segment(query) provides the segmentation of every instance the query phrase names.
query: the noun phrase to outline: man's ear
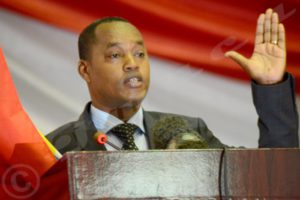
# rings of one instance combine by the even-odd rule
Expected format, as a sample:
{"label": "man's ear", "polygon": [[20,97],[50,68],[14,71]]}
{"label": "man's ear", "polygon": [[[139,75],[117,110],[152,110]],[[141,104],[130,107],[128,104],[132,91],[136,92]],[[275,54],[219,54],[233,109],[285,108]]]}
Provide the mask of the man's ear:
{"label": "man's ear", "polygon": [[88,61],[80,59],[78,63],[78,71],[81,77],[88,83],[90,83],[91,80],[90,75],[90,71],[91,71],[90,67],[91,67]]}

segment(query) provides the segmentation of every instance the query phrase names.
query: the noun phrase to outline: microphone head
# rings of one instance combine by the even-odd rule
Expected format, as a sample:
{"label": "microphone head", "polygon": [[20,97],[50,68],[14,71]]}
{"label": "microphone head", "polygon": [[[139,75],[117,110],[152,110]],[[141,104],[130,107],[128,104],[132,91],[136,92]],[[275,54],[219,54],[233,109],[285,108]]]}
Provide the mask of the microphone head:
{"label": "microphone head", "polygon": [[167,149],[203,149],[208,148],[208,144],[206,142],[198,133],[194,131],[191,131],[187,133],[181,133],[172,139],[171,140],[168,144]]}
{"label": "microphone head", "polygon": [[199,149],[208,148],[208,145],[203,137],[198,133],[189,127],[187,121],[180,117],[176,116],[167,116],[161,118],[153,127],[151,130],[154,136],[154,143],[156,148],[161,149]]}
{"label": "microphone head", "polygon": [[154,143],[156,148],[161,149],[166,149],[168,144],[171,140],[173,138],[178,134],[184,132],[188,131],[188,127],[186,123],[182,118],[175,116],[165,116],[167,117],[163,117],[159,120],[157,122],[152,128],[151,131],[153,133]]}
{"label": "microphone head", "polygon": [[180,117],[176,116],[167,116],[161,118],[152,128],[151,130],[153,134],[154,138],[154,142],[155,148],[162,149],[201,149],[208,148],[208,145],[204,138],[197,132],[190,128],[189,127],[187,121]]}
{"label": "microphone head", "polygon": [[106,143],[108,139],[107,138],[106,134],[105,134],[101,132],[97,132],[94,136],[94,138],[98,144],[103,145]]}

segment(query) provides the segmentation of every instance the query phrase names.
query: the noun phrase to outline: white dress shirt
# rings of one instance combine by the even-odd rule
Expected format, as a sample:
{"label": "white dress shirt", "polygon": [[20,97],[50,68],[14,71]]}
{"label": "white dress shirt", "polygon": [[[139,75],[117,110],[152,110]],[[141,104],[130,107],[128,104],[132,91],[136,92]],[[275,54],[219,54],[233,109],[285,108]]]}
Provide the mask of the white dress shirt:
{"label": "white dress shirt", "polygon": [[[90,111],[92,120],[95,126],[98,131],[106,134],[108,139],[108,141],[122,149],[123,144],[121,140],[116,136],[108,131],[114,127],[125,122],[112,115],[98,109],[92,105],[91,104]],[[146,136],[145,134],[145,130],[143,122],[143,111],[141,106],[137,113],[136,113],[126,122],[131,123],[136,125],[140,128],[134,133],[134,139],[135,143],[139,150],[145,150],[149,149]],[[106,143],[105,146],[108,151],[112,151],[117,150],[114,148]]]}

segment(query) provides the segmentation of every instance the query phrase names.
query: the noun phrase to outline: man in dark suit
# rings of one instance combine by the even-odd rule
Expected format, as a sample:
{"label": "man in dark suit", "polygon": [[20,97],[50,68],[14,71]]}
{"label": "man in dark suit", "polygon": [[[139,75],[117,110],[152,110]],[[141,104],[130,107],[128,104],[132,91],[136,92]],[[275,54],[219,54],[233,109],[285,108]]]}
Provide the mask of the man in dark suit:
{"label": "man in dark suit", "polygon": [[[150,68],[147,53],[142,36],[138,29],[126,20],[121,18],[112,17],[102,19],[94,22],[84,29],[79,38],[79,54],[80,58],[78,70],[82,78],[86,81],[91,97],[91,102],[87,104],[79,120],[65,125],[50,133],[47,137],[57,148],[62,153],[73,150],[112,150],[116,149],[108,144],[102,145],[97,144],[94,138],[95,132],[102,132],[106,134],[110,142],[118,148],[131,149],[129,146],[142,150],[157,148],[150,128],[162,117],[172,115],[164,113],[144,111],[140,105],[148,90],[150,78],[149,73]],[[254,102],[259,116],[259,126],[260,132],[259,147],[298,147],[298,116],[295,103],[293,79],[290,74],[285,73],[286,64],[285,33],[283,25],[279,23],[278,15],[269,9],[258,18],[254,52],[250,59],[246,58],[236,52],[228,51],[225,55],[240,64],[252,79],[252,86]],[[185,120],[190,128],[199,133],[206,142],[209,148],[221,148],[225,146],[210,132],[202,119],[183,116],[178,116]],[[133,125],[126,130],[133,129],[133,135],[125,141],[124,136],[116,135],[114,127],[125,122],[128,125]]]}

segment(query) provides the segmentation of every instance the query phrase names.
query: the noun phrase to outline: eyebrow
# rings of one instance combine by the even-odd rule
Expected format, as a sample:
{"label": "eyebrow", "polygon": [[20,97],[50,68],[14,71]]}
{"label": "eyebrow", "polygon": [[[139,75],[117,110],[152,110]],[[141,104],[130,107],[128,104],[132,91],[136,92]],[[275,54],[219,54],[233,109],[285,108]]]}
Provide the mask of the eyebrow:
{"label": "eyebrow", "polygon": [[[115,42],[111,42],[107,44],[107,48],[118,46],[119,46],[123,43]],[[144,46],[144,42],[141,40],[139,41],[134,42],[138,45]]]}

